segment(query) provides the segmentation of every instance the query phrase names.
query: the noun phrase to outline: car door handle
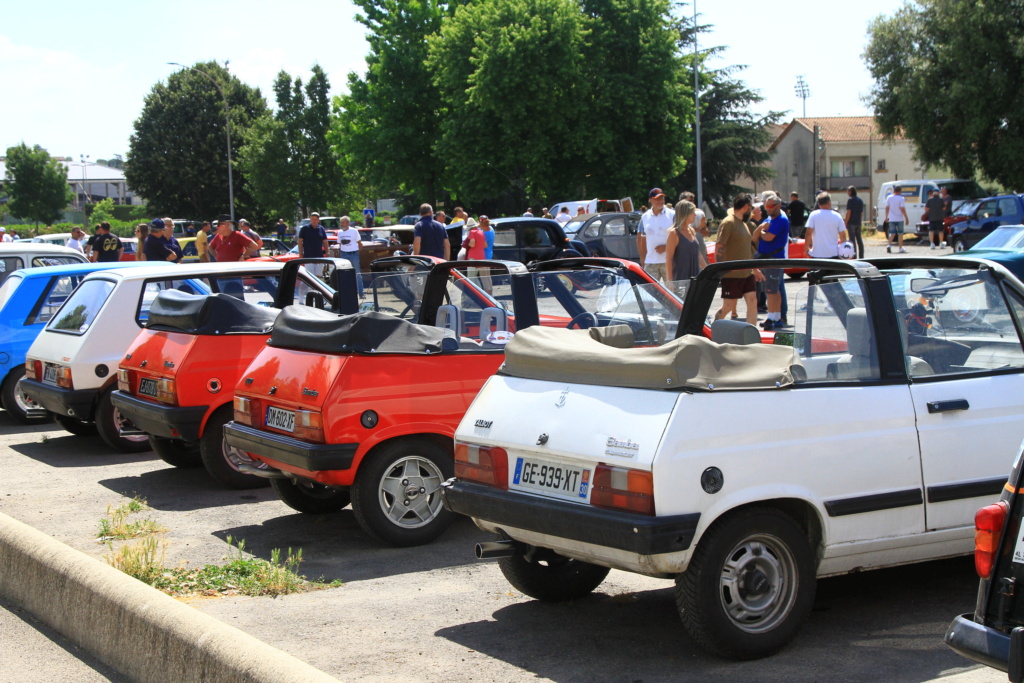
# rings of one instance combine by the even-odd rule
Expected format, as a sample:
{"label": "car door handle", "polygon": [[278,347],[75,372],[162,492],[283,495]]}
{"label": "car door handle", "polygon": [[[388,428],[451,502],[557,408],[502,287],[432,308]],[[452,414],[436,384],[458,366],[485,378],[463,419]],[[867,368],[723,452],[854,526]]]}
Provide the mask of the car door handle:
{"label": "car door handle", "polygon": [[965,399],[956,399],[952,400],[938,401],[927,402],[928,413],[936,413],[954,411],[965,410],[969,409],[969,402]]}

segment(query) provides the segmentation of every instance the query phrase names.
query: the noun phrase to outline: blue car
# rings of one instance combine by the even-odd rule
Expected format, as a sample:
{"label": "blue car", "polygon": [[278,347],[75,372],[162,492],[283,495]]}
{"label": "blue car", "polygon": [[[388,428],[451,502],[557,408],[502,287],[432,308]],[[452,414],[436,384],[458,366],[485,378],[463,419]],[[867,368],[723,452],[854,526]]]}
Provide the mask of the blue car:
{"label": "blue car", "polygon": [[85,263],[21,269],[10,274],[0,287],[0,401],[7,413],[22,423],[31,424],[49,421],[50,415],[21,392],[19,384],[23,376],[27,351],[45,325],[86,275],[98,270],[156,265],[148,262],[114,262],[110,263]]}

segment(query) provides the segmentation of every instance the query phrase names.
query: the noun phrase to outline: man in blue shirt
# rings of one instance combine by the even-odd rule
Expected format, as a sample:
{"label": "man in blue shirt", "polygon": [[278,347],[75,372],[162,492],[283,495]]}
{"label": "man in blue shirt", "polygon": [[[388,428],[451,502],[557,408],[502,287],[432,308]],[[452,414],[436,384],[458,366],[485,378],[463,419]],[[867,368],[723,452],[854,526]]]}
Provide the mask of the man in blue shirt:
{"label": "man in blue shirt", "polygon": [[[774,194],[765,200],[764,207],[770,218],[757,227],[751,238],[757,245],[757,252],[754,258],[769,259],[780,259],[786,257],[786,248],[788,244],[790,225],[789,220],[783,212],[781,199]],[[781,316],[782,295],[780,290],[783,276],[783,268],[764,268],[760,270],[765,277],[765,290],[767,297],[768,315],[762,326],[767,332],[782,327]]]}
{"label": "man in blue shirt", "polygon": [[419,255],[428,255],[450,260],[450,245],[446,231],[442,225],[433,218],[433,210],[430,204],[422,204],[420,208],[420,219],[414,227],[413,253]]}
{"label": "man in blue shirt", "polygon": [[327,253],[328,247],[328,242],[326,232],[320,224],[320,218],[318,213],[314,212],[310,214],[310,224],[305,226],[299,231],[298,238],[298,243],[300,255],[304,258],[311,258],[322,257]]}

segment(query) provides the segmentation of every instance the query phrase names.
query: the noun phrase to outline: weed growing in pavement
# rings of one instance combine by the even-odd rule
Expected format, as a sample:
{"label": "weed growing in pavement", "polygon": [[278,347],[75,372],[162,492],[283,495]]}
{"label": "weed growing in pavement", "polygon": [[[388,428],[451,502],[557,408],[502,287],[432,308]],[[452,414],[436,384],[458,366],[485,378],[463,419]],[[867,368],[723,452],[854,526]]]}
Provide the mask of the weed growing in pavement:
{"label": "weed growing in pavement", "polygon": [[164,571],[163,561],[167,545],[166,540],[150,535],[138,540],[133,543],[122,546],[115,552],[112,545],[108,540],[107,546],[112,552],[107,558],[108,563],[115,568],[133,577],[151,585],[158,580]]}
{"label": "weed growing in pavement", "polygon": [[146,500],[138,496],[135,496],[129,500],[116,506],[108,506],[107,511],[108,518],[101,518],[98,537],[104,540],[125,540],[165,532],[166,528],[149,519],[145,519],[129,522],[127,519],[130,514],[141,512],[149,509]]}

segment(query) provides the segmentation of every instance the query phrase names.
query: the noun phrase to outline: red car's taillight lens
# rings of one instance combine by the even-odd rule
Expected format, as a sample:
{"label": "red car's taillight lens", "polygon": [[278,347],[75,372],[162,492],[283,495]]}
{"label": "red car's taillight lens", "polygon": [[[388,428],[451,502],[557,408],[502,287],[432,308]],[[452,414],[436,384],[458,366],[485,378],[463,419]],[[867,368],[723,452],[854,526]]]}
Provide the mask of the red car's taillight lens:
{"label": "red car's taillight lens", "polygon": [[655,515],[653,488],[653,474],[648,471],[599,464],[594,471],[593,486],[590,503],[599,507],[630,511],[648,515]]}
{"label": "red car's taillight lens", "polygon": [[506,451],[499,447],[480,446],[480,445],[456,442],[455,447],[455,476],[461,479],[491,486],[502,489],[508,489],[508,456]]}
{"label": "red car's taillight lens", "polygon": [[977,574],[982,578],[991,578],[1000,543],[1002,530],[1006,519],[1008,507],[1007,502],[1002,501],[980,508],[975,516],[975,565]]}
{"label": "red car's taillight lens", "polygon": [[323,428],[323,420],[322,413],[313,411],[300,410],[296,410],[295,415],[294,436],[299,439],[316,443],[325,443],[325,436]]}
{"label": "red car's taillight lens", "polygon": [[42,371],[42,365],[41,361],[35,360],[27,360],[25,365],[27,378],[37,380],[41,380],[43,372]]}
{"label": "red car's taillight lens", "polygon": [[117,380],[118,390],[126,393],[130,393],[130,370],[121,368],[117,372]]}
{"label": "red car's taillight lens", "polygon": [[249,399],[235,396],[233,400],[233,408],[234,414],[233,418],[236,423],[252,426],[251,402]]}

